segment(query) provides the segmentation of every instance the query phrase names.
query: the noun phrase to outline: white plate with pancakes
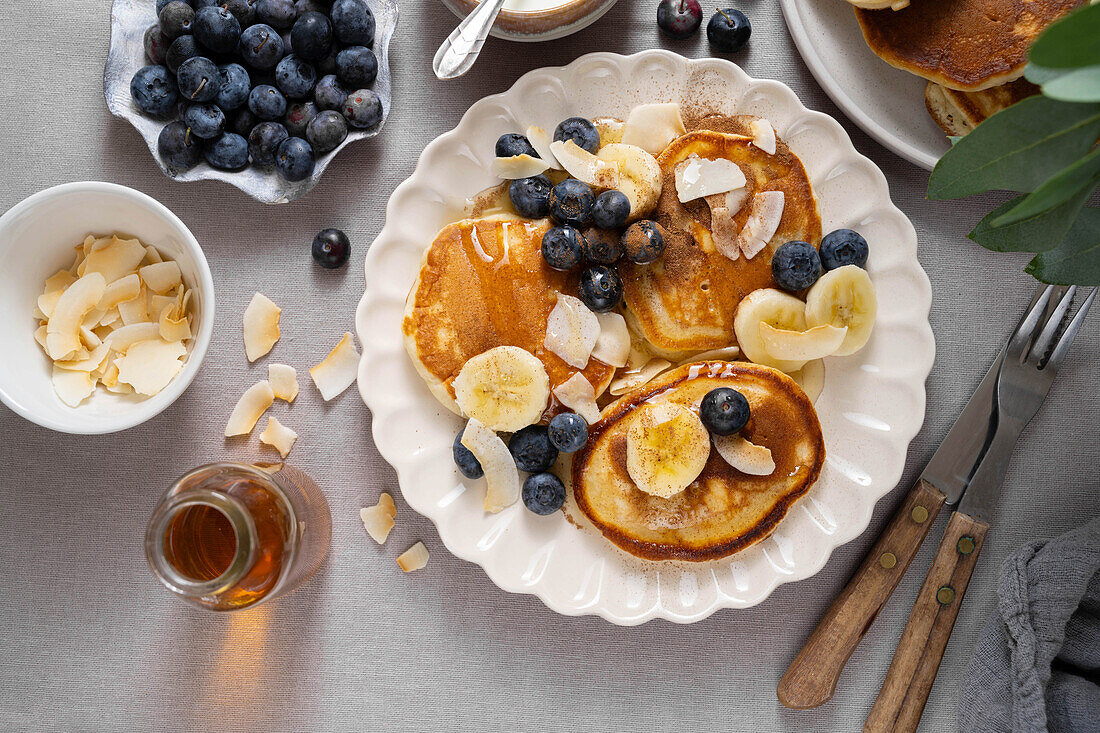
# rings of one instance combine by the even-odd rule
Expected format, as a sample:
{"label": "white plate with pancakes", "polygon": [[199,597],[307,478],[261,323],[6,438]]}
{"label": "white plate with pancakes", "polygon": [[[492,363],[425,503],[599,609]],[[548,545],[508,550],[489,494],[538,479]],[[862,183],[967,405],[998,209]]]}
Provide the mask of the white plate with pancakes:
{"label": "white plate with pancakes", "polygon": [[[926,379],[935,356],[928,318],[932,290],[916,256],[916,234],[910,222],[890,201],[886,178],[871,161],[857,153],[843,128],[833,118],[806,109],[785,84],[749,78],[738,66],[721,59],[690,60],[666,51],[650,51],[631,56],[591,53],[565,67],[539,69],[521,77],[510,90],[475,102],[456,128],[426,146],[413,173],[389,198],[386,224],[366,255],[366,291],[357,309],[356,324],[363,351],[357,384],[373,416],[373,435],[379,451],[396,469],[403,496],[412,508],[434,521],[444,543],[453,554],[482,566],[493,581],[506,591],[538,595],[552,610],[569,615],[597,614],[616,624],[631,625],[658,618],[689,624],[723,608],[745,608],[761,602],[778,585],[812,576],[823,566],[833,549],[864,532],[876,501],[897,485],[909,442],[923,423]],[[496,137],[535,124],[549,129],[568,116],[624,118],[633,106],[649,102],[679,102],[727,115],[747,113],[766,117],[803,163],[817,199],[823,230],[855,228],[872,244],[868,270],[878,294],[877,326],[868,345],[854,356],[827,359],[824,390],[815,404],[828,451],[821,477],[767,538],[729,557],[705,562],[646,561],[621,551],[592,526],[569,497],[564,511],[537,517],[518,502],[494,515],[483,510],[484,481],[464,479],[452,461],[452,444],[463,421],[434,397],[406,352],[402,321],[407,297],[419,274],[424,254],[442,226],[462,218],[469,198],[500,181],[490,171]]]}

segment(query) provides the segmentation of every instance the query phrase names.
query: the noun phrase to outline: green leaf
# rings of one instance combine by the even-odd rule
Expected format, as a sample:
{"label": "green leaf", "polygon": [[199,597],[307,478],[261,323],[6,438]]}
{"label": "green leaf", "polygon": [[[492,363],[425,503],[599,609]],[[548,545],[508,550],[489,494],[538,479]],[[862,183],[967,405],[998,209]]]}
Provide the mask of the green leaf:
{"label": "green leaf", "polygon": [[1100,102],[1100,65],[1087,66],[1070,71],[1042,84],[1042,93],[1051,98],[1068,102]]}
{"label": "green leaf", "polygon": [[932,199],[958,198],[989,190],[1033,191],[1052,176],[1076,161],[1090,149],[1100,134],[1100,104],[1081,104],[1056,101],[1040,95],[1030,97],[995,114],[983,122],[945,153],[937,164],[929,180],[928,197]]}
{"label": "green leaf", "polygon": [[1091,286],[1100,285],[1100,208],[1085,208],[1081,213],[1060,246],[1054,250],[1039,253],[1025,268],[1026,272],[1043,282],[1058,284],[1073,284]]}
{"label": "green leaf", "polygon": [[1100,148],[1096,148],[1086,156],[1053,176],[1033,192],[1028,195],[1014,208],[991,222],[993,226],[1000,227],[1019,222],[1034,216],[1060,204],[1084,191],[1088,194],[1100,183]]}
{"label": "green leaf", "polygon": [[1052,68],[1076,68],[1100,63],[1100,6],[1090,5],[1077,10],[1047,28],[1031,46],[1029,54],[1030,60],[1041,66]]}
{"label": "green leaf", "polygon": [[1041,66],[1033,62],[1029,62],[1025,67],[1024,75],[1027,80],[1036,85],[1041,85],[1068,73],[1073,70],[1064,68],[1058,69],[1052,69]]}
{"label": "green leaf", "polygon": [[995,227],[990,223],[1021,202],[1026,196],[1020,196],[1005,203],[983,218],[968,236],[973,241],[987,249],[1000,252],[1039,252],[1054,249],[1061,244],[1089,195],[1087,189],[1059,205],[1016,223],[1007,226]]}

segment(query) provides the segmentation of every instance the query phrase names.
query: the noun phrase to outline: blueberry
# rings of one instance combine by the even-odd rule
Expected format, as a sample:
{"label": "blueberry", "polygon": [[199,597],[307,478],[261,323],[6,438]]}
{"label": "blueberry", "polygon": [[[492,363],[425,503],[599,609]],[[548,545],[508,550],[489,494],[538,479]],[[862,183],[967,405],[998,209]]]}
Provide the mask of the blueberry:
{"label": "blueberry", "polygon": [[197,164],[202,158],[203,145],[201,140],[190,133],[185,123],[177,120],[168,124],[162,129],[158,139],[158,150],[168,167],[174,170],[186,170]]}
{"label": "blueberry", "polygon": [[720,436],[731,435],[741,430],[748,422],[750,415],[749,403],[743,394],[735,389],[723,387],[712,390],[705,395],[700,404],[700,417],[704,425],[710,433]]}
{"label": "blueberry", "polygon": [[190,4],[177,0],[167,3],[158,15],[161,31],[166,38],[173,40],[183,35],[191,33],[192,28],[196,13]]}
{"label": "blueberry", "polygon": [[350,254],[350,240],[343,231],[333,228],[327,228],[318,233],[312,242],[311,251],[313,259],[322,267],[328,269],[336,269],[346,264]]}
{"label": "blueberry", "polygon": [[648,220],[642,220],[634,223],[622,234],[621,242],[627,259],[636,264],[647,264],[656,261],[663,253],[666,247],[663,228],[655,222]]}
{"label": "blueberry", "polygon": [[143,43],[146,56],[154,65],[162,65],[165,63],[167,51],[171,41],[163,35],[159,25],[153,25],[148,28],[145,33],[143,39]]}
{"label": "blueberry", "polygon": [[582,271],[578,286],[578,294],[580,298],[590,310],[598,313],[611,311],[620,303],[623,293],[623,283],[616,269],[605,265],[593,265]]}
{"label": "blueberry", "polygon": [[196,11],[193,26],[193,35],[199,44],[217,53],[229,53],[237,50],[241,34],[241,26],[236,17],[225,8],[221,7],[206,7]]}
{"label": "blueberry", "polygon": [[221,77],[218,67],[209,59],[201,56],[197,56],[187,60],[181,64],[177,72],[177,81],[180,93],[185,100],[192,102],[210,102],[216,98],[220,89]]}
{"label": "blueberry", "polygon": [[219,67],[220,87],[214,103],[223,110],[229,112],[243,107],[247,102],[251,87],[250,77],[246,69],[239,64],[229,63]]}
{"label": "blueberry", "polygon": [[287,30],[292,26],[297,17],[297,13],[292,0],[259,0],[255,5],[256,18],[260,23],[268,25],[279,30]]}
{"label": "blueberry", "polygon": [[196,136],[203,139],[211,139],[220,136],[225,130],[226,121],[224,113],[220,108],[211,103],[189,105],[183,114],[182,119]]}
{"label": "blueberry", "polygon": [[260,121],[247,107],[239,110],[232,114],[227,125],[228,130],[243,136],[247,137],[253,128]]}
{"label": "blueberry", "polygon": [[130,88],[132,97],[136,105],[143,113],[155,117],[166,117],[175,111],[178,99],[177,88],[168,69],[163,66],[152,65],[143,67],[136,72],[131,81]]}
{"label": "blueberry", "polygon": [[306,140],[295,137],[290,137],[279,144],[277,149],[275,165],[277,170],[287,181],[296,182],[307,178],[313,173],[315,161],[314,151]]}
{"label": "blueberry", "polygon": [[580,147],[593,154],[597,153],[600,145],[600,137],[595,125],[587,119],[579,117],[572,117],[561,122],[555,130],[553,140],[558,141],[572,140]]}
{"label": "blueberry", "polygon": [[200,56],[200,52],[193,36],[189,35],[184,35],[172,41],[165,55],[165,64],[169,70],[174,74],[178,72],[179,67],[188,60]]}
{"label": "blueberry", "polygon": [[718,10],[709,21],[707,27],[707,36],[710,43],[718,51],[730,53],[738,51],[745,46],[751,34],[751,25],[746,15],[739,10],[728,8]]}
{"label": "blueberry", "polygon": [[592,211],[592,219],[594,224],[601,229],[617,229],[625,225],[630,213],[630,204],[625,194],[616,190],[608,190],[597,196]]}
{"label": "blueberry", "polygon": [[271,166],[275,164],[275,156],[279,145],[290,136],[284,125],[277,122],[269,121],[264,121],[255,125],[251,130],[248,136],[248,150],[254,164],[261,166]]}
{"label": "blueberry", "polygon": [[238,51],[243,60],[255,69],[266,70],[274,68],[285,54],[283,41],[276,30],[270,26],[262,24],[257,24],[245,29],[242,33],[238,46]]}
{"label": "blueberry", "polygon": [[347,96],[347,90],[340,83],[335,75],[331,74],[325,76],[320,79],[314,89],[314,100],[320,110],[340,110]]}
{"label": "blueberry", "polygon": [[238,170],[244,168],[248,162],[248,144],[244,137],[235,133],[225,133],[219,137],[206,143],[204,150],[205,159],[213,167],[225,170]]}
{"label": "blueberry", "polygon": [[472,479],[479,479],[484,475],[484,471],[480,463],[471,451],[461,444],[461,440],[464,430],[459,431],[453,443],[452,450],[455,463],[461,473],[466,477]]}
{"label": "blueberry", "polygon": [[190,3],[194,8],[197,11],[205,7],[211,7],[223,5],[224,0],[190,0]]}
{"label": "blueberry", "polygon": [[549,197],[551,189],[551,184],[549,178],[541,174],[536,176],[512,181],[509,185],[509,196],[513,207],[521,216],[532,219],[545,217],[549,212]]}
{"label": "blueberry", "polygon": [[610,230],[594,228],[588,228],[583,233],[585,244],[585,255],[588,261],[599,264],[611,265],[618,261],[623,253],[618,233]]}
{"label": "blueberry", "polygon": [[293,51],[293,43],[292,36],[290,31],[286,31],[281,33],[281,37],[286,55],[290,55]]}
{"label": "blueberry", "polygon": [[595,196],[590,186],[576,179],[566,179],[554,186],[551,190],[549,198],[550,214],[560,223],[578,227],[585,225],[588,221],[595,201]]}
{"label": "blueberry", "polygon": [[295,8],[299,18],[310,12],[317,12],[327,16],[329,2],[322,2],[319,0],[295,0]]}
{"label": "blueberry", "polygon": [[495,145],[495,155],[498,157],[510,157],[525,154],[534,157],[539,157],[526,136],[515,133],[505,133],[498,138]]}
{"label": "blueberry", "polygon": [[268,85],[260,85],[253,88],[249,96],[248,105],[250,110],[259,118],[263,120],[273,120],[280,119],[286,114],[287,101],[276,87]]}
{"label": "blueberry", "polygon": [[575,268],[583,261],[585,254],[585,242],[578,230],[570,226],[558,226],[550,229],[542,236],[541,247],[542,256],[549,266],[557,270],[565,271]]}
{"label": "blueberry", "polygon": [[324,57],[313,62],[314,65],[320,77],[336,74],[336,52],[331,52]]}
{"label": "blueberry", "polygon": [[538,425],[531,425],[520,430],[513,435],[509,441],[508,446],[518,468],[523,471],[530,473],[536,473],[548,470],[558,458],[558,451],[551,443],[548,436],[546,427]]}
{"label": "blueberry", "polygon": [[337,77],[348,87],[356,89],[365,88],[374,82],[377,75],[378,67],[377,58],[372,50],[363,46],[351,46],[340,51],[336,56]]}
{"label": "blueberry", "polygon": [[364,0],[335,0],[332,5],[330,14],[337,39],[344,44],[353,45],[372,46],[375,32],[375,21],[372,13]]}
{"label": "blueberry", "polygon": [[275,72],[276,84],[286,97],[292,99],[301,99],[310,95],[317,80],[316,71],[309,63],[294,54],[290,54],[282,59],[278,64]]}
{"label": "blueberry", "polygon": [[698,0],[660,0],[657,11],[657,23],[660,30],[666,35],[675,39],[685,39],[697,32],[701,24],[702,16],[702,10]]}
{"label": "blueberry", "polygon": [[256,23],[256,12],[255,7],[258,0],[225,0],[225,8],[236,17],[242,29],[246,28]]}
{"label": "blueberry", "polygon": [[370,90],[360,89],[350,93],[345,101],[342,111],[350,127],[362,129],[375,127],[382,123],[383,110],[381,101],[377,94]]}
{"label": "blueberry", "polygon": [[780,288],[794,293],[810,287],[819,279],[822,273],[822,263],[817,250],[805,241],[791,241],[780,246],[776,251],[771,261],[773,277]]}
{"label": "blueberry", "polygon": [[336,149],[348,136],[348,127],[345,118],[339,113],[333,110],[324,110],[310,120],[306,128],[306,139],[313,147],[317,154],[324,154]]}
{"label": "blueberry", "polygon": [[[155,6],[157,15],[159,16],[160,12],[173,0],[156,0],[156,6]],[[182,0],[185,4],[192,5],[191,0]]]}
{"label": "blueberry", "polygon": [[531,475],[524,482],[522,488],[522,496],[525,506],[534,513],[540,515],[549,515],[561,509],[565,501],[566,491],[563,483],[557,476],[551,473],[545,472]]}
{"label": "blueberry", "polygon": [[584,447],[588,439],[588,426],[585,420],[578,414],[571,412],[566,412],[557,415],[551,420],[547,429],[549,439],[552,445],[563,453],[573,453]]}
{"label": "blueberry", "polygon": [[297,55],[307,60],[318,60],[328,55],[332,49],[333,41],[332,27],[329,18],[321,13],[311,11],[300,15],[295,22],[291,30],[292,44]]}
{"label": "blueberry", "polygon": [[847,265],[855,265],[861,268],[865,268],[868,258],[869,250],[867,241],[858,233],[849,229],[840,229],[829,233],[821,241],[820,257],[822,265],[826,271],[832,270]]}
{"label": "blueberry", "polygon": [[292,137],[305,138],[306,128],[308,124],[319,112],[315,104],[311,101],[291,103],[288,107],[284,123],[288,131]]}

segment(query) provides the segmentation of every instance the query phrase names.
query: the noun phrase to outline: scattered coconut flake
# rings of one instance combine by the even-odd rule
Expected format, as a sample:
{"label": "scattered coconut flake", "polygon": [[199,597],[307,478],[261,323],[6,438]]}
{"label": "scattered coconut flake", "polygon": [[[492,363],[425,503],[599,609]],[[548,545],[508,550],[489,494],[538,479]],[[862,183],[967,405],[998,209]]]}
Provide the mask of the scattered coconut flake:
{"label": "scattered coconut flake", "polygon": [[731,215],[735,215],[740,212],[743,207],[748,200],[749,194],[748,186],[736,189],[726,193],[724,205],[730,211]]}
{"label": "scattered coconut flake", "polygon": [[631,344],[630,334],[624,317],[620,313],[609,312],[595,314],[600,327],[599,335],[592,350],[591,356],[606,364],[618,368],[626,365],[630,354]]}
{"label": "scattered coconut flake", "polygon": [[770,121],[764,118],[756,118],[750,124],[750,129],[753,134],[752,144],[764,152],[770,155],[774,155],[776,151],[776,132]]}
{"label": "scattered coconut flake", "polygon": [[823,390],[825,375],[824,361],[820,359],[808,361],[800,370],[790,373],[791,378],[795,380],[807,395],[811,402],[815,402]]}
{"label": "scattered coconut flake", "polygon": [[118,303],[116,307],[120,315],[120,319],[125,326],[149,322],[151,319],[148,310],[148,301],[142,292],[138,297],[131,300]]}
{"label": "scattered coconut flake", "polygon": [[115,308],[119,303],[137,298],[141,293],[141,280],[138,274],[132,273],[114,281],[107,286],[96,308],[103,310],[104,315],[108,310]]}
{"label": "scattered coconut flake", "polygon": [[658,155],[667,147],[670,142],[686,132],[681,116],[679,105],[675,103],[655,103],[640,105],[632,109],[623,128],[622,143],[635,145],[644,149],[652,155]]}
{"label": "scattered coconut flake", "polygon": [[138,342],[130,346],[126,353],[115,360],[119,370],[119,381],[131,385],[138,394],[150,396],[158,394],[179,372],[184,364],[179,360],[187,354],[186,347],[180,342],[169,342],[159,338]]}
{"label": "scattered coconut flake", "polygon": [[776,468],[771,450],[766,447],[755,445],[736,433],[731,435],[721,436],[713,435],[713,442],[720,455],[730,466],[748,475],[765,476],[774,472]]}
{"label": "scattered coconut flake", "polygon": [[647,383],[655,377],[672,366],[671,362],[661,358],[654,358],[647,362],[639,371],[629,372],[611,382],[609,393],[614,396],[619,396]]}
{"label": "scattered coconut flake", "polygon": [[715,194],[723,194],[746,186],[747,180],[741,169],[732,161],[725,159],[710,159],[691,157],[677,164],[675,168],[675,183],[679,202],[684,203]]}
{"label": "scattered coconut flake", "polygon": [[276,399],[284,400],[289,403],[293,402],[299,392],[299,387],[295,369],[288,365],[276,363],[269,363],[268,379]]}
{"label": "scattered coconut flake", "polygon": [[422,542],[417,542],[397,558],[397,562],[401,569],[406,573],[421,569],[426,566],[429,559],[429,554],[427,549]]}
{"label": "scattered coconut flake", "polygon": [[763,191],[755,194],[752,199],[749,216],[739,235],[740,248],[746,259],[750,259],[766,247],[780,225],[785,205],[785,194],[781,191]]}
{"label": "scattered coconut flake", "polygon": [[82,276],[92,273],[98,273],[102,275],[106,283],[110,283],[137,270],[146,253],[145,247],[137,240],[125,240],[115,237],[96,241],[106,243],[102,246],[91,247],[77,271]]}
{"label": "scattered coconut flake", "polygon": [[259,439],[261,443],[274,447],[280,454],[282,458],[286,458],[298,436],[296,432],[285,426],[274,417],[269,416],[268,423],[264,431],[260,434]]}
{"label": "scattered coconut flake", "polygon": [[83,352],[79,359],[69,360],[59,360],[54,362],[55,367],[68,370],[90,372],[97,371],[106,360],[109,354],[110,348],[108,344],[102,343],[89,352]]}
{"label": "scattered coconut flake", "polygon": [[253,385],[245,391],[234,407],[229,418],[225,431],[225,437],[249,434],[253,429],[257,421],[272,404],[274,400],[274,394],[268,381],[264,380]]}
{"label": "scattered coconut flake", "polygon": [[847,327],[837,327],[830,324],[825,324],[800,331],[778,329],[766,322],[760,322],[759,327],[761,339],[768,354],[774,358],[789,361],[805,361],[818,359],[834,354],[839,349],[847,334]]}
{"label": "scattered coconut flake", "polygon": [[87,371],[78,371],[62,369],[55,364],[52,373],[52,385],[57,396],[67,405],[71,407],[77,407],[94,392],[96,384]]}
{"label": "scattered coconut flake", "polygon": [[54,359],[66,359],[81,347],[79,330],[85,315],[94,308],[101,298],[106,287],[106,282],[102,274],[97,272],[82,276],[63,292],[54,307],[47,325],[47,353]]}
{"label": "scattered coconut flake", "polygon": [[553,393],[560,402],[577,413],[590,425],[600,420],[600,411],[595,400],[595,390],[590,381],[581,373],[576,373],[569,379],[554,388]]}
{"label": "scattered coconut flake", "polygon": [[719,253],[732,260],[737,260],[741,253],[738,234],[734,217],[734,212],[727,207],[728,194],[713,194],[704,198],[710,208],[711,218],[711,237],[714,244]]}
{"label": "scattered coconut flake", "polygon": [[243,326],[245,348],[247,358],[251,362],[269,353],[280,337],[279,321],[281,310],[275,303],[258,291],[252,298],[244,313]]}
{"label": "scattered coconut flake", "polygon": [[471,418],[464,429],[460,441],[477,459],[483,468],[487,485],[484,508],[487,512],[496,513],[513,504],[520,498],[520,483],[518,470],[513,457],[504,441],[495,433],[475,418]]}
{"label": "scattered coconut flake", "polygon": [[35,340],[45,352],[47,349],[46,344],[47,328],[44,324],[37,328],[34,335]]}
{"label": "scattered coconut flake", "polygon": [[561,170],[562,166],[557,160],[551,149],[552,135],[543,128],[535,126],[529,126],[526,131],[526,135],[531,145],[542,160],[546,162],[551,169]]}
{"label": "scattered coconut flake", "polygon": [[162,310],[158,321],[159,333],[162,339],[166,341],[183,341],[192,338],[192,333],[190,327],[190,320],[186,315],[175,319],[175,306]]}
{"label": "scattered coconut flake", "polygon": [[63,291],[76,280],[72,273],[67,270],[60,270],[46,280],[44,285],[43,294]]}
{"label": "scattered coconut flake", "polygon": [[620,171],[617,163],[600,159],[595,155],[582,148],[570,139],[565,141],[555,141],[550,144],[551,152],[564,169],[573,177],[589,185],[601,188],[615,189],[619,186]]}
{"label": "scattered coconut flake", "polygon": [[360,510],[360,517],[368,534],[379,544],[384,544],[395,523],[396,509],[392,497],[384,491],[379,497],[379,501],[375,506],[365,507]]}
{"label": "scattered coconut flake", "polygon": [[516,156],[504,157],[496,157],[491,166],[491,171],[494,176],[508,180],[522,179],[538,175],[549,169],[547,162],[539,158],[534,157],[528,154],[521,154]]}
{"label": "scattered coconut flake", "polygon": [[134,343],[159,338],[160,334],[158,323],[142,322],[124,326],[113,331],[105,337],[104,342],[110,345],[111,349],[118,353],[125,353]]}
{"label": "scattered coconut flake", "polygon": [[108,327],[113,326],[117,323],[121,328],[121,316],[117,306],[106,311],[100,320],[99,327]]}
{"label": "scattered coconut flake", "polygon": [[309,370],[311,376],[325,401],[329,401],[342,393],[355,382],[357,376],[360,356],[355,347],[354,340],[350,333],[345,333],[339,342],[321,363]]}
{"label": "scattered coconut flake", "polygon": [[167,311],[174,311],[178,308],[179,302],[177,296],[153,294],[149,297],[147,310],[150,316],[150,320],[159,322],[162,315]]}
{"label": "scattered coconut flake", "polygon": [[155,247],[151,245],[147,245],[145,248],[146,252],[143,262],[147,264],[154,264],[165,261],[163,257]]}
{"label": "scattered coconut flake", "polygon": [[[100,380],[108,390],[112,390],[112,388],[119,384],[118,380],[119,372],[117,364],[113,361],[108,360],[101,376]],[[131,390],[133,389],[127,385],[122,385]]]}
{"label": "scattered coconut flake", "polygon": [[557,303],[548,316],[544,345],[548,350],[562,358],[566,363],[575,368],[582,369],[586,366],[601,332],[601,326],[596,314],[591,311],[578,297],[557,293]]}
{"label": "scattered coconut flake", "polygon": [[36,303],[38,311],[38,317],[45,319],[52,318],[53,312],[64,291],[65,290],[57,290],[44,293],[38,297]]}

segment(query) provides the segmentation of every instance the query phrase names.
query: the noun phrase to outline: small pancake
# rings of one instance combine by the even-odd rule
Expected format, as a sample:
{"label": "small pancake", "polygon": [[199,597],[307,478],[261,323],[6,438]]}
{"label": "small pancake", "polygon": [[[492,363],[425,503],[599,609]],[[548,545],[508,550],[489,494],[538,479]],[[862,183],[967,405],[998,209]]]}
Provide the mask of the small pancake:
{"label": "small pancake", "polygon": [[[820,425],[811,401],[791,378],[771,368],[744,362],[707,361],[683,366],[661,375],[604,409],[603,418],[591,427],[589,443],[573,457],[572,486],[579,508],[609,540],[628,553],[645,559],[703,561],[727,556],[767,537],[796,500],[807,492],[817,479],[824,463],[825,451]],[[732,387],[742,392],[750,402],[751,418],[741,433],[747,440],[770,449],[777,468],[770,476],[750,476],[731,467],[713,448],[701,475],[683,492],[666,500],[643,492],[632,482],[626,467],[627,435],[640,403],[670,401],[696,409],[707,392],[719,387]]]}
{"label": "small pancake", "polygon": [[1025,79],[1021,78],[1006,84],[976,92],[963,92],[947,88],[929,81],[925,91],[926,106],[931,116],[946,134],[954,136],[966,135],[984,120],[996,113],[1026,98],[1039,93],[1039,88]]}
{"label": "small pancake", "polygon": [[[735,345],[733,319],[738,302],[755,289],[775,287],[770,263],[775,249],[790,240],[805,240],[818,247],[822,226],[807,174],[798,158],[778,138],[776,153],[771,156],[752,145],[749,137],[736,133],[745,131],[747,118],[716,118],[699,122],[702,127],[673,141],[658,158],[664,180],[655,218],[667,232],[665,254],[649,266],[620,262],[628,321],[654,346],[657,353],[692,353]],[[733,219],[738,231],[748,218],[751,195],[761,191],[783,191],[786,197],[781,224],[766,248],[750,259],[731,260],[717,251],[710,235],[710,209],[702,198],[682,205],[678,198],[675,183],[675,165],[694,154],[705,159],[728,159],[740,166],[748,181],[746,203]]]}
{"label": "small pancake", "polygon": [[873,52],[892,65],[952,89],[963,91],[977,91],[1001,85],[1022,76],[1029,47],[1045,28],[1078,7],[1087,4],[1088,0],[922,0],[898,11],[854,9],[865,39]]}
{"label": "small pancake", "polygon": [[[434,395],[451,410],[460,413],[455,401],[452,383],[467,360],[496,346],[516,346],[531,352],[544,363],[552,389],[582,370],[599,395],[610,383],[615,369],[592,358],[584,370],[575,369],[544,347],[547,319],[559,293],[576,294],[578,274],[558,272],[547,266],[541,255],[541,238],[551,225],[548,220],[527,221],[509,215],[457,221],[444,227],[427,251],[417,280],[408,297],[402,326],[408,353]],[[547,416],[561,410],[552,396]]]}

